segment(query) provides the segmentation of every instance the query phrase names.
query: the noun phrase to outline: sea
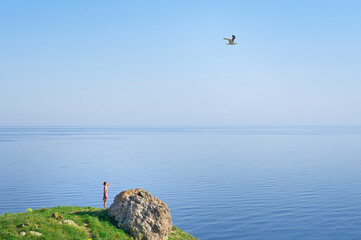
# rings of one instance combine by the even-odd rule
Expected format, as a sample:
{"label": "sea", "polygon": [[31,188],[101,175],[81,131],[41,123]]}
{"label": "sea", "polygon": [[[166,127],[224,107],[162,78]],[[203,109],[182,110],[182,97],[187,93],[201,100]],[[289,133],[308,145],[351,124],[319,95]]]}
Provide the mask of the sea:
{"label": "sea", "polygon": [[101,127],[0,127],[0,214],[23,212],[28,208],[54,207],[63,205],[102,207],[103,181],[110,183],[108,206],[113,202],[114,197],[122,191],[141,187],[168,204],[171,212],[173,224],[197,238],[207,240],[239,239],[254,240],[304,240],[361,239],[361,126],[322,126],[198,126],[131,126]]}

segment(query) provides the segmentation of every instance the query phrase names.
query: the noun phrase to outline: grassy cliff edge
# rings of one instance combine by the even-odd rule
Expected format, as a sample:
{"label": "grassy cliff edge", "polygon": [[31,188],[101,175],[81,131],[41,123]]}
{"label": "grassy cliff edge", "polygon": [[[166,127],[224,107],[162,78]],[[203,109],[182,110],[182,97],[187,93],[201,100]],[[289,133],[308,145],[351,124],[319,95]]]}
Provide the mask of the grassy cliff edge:
{"label": "grassy cliff edge", "polygon": [[[98,208],[88,207],[80,207],[60,206],[52,208],[44,208],[36,210],[32,210],[22,213],[6,214],[0,215],[0,239],[8,240],[23,239],[55,239],[59,240],[66,239],[80,240],[89,239],[95,240],[100,239],[104,240],[107,239],[111,240],[116,239],[133,239],[130,235],[117,227],[115,220],[108,217],[107,210],[103,210]],[[173,227],[169,235],[169,240],[196,240],[192,236],[175,227]],[[34,232],[41,233],[41,236],[31,235],[30,232]],[[25,233],[25,235],[20,235]]]}

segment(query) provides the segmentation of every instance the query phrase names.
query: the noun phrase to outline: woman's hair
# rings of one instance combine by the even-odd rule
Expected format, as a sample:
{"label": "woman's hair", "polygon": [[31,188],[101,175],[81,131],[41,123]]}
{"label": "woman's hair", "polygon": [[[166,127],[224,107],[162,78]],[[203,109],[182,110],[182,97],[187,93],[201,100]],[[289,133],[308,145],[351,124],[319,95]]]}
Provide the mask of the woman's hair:
{"label": "woman's hair", "polygon": [[103,184],[104,185],[108,184],[107,183],[106,180]]}

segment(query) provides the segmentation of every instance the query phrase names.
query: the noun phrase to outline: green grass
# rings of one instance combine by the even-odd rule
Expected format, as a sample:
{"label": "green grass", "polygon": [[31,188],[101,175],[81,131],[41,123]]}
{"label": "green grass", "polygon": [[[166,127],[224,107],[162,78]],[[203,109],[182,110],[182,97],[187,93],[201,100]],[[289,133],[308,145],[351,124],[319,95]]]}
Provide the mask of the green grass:
{"label": "green grass", "polygon": [[195,238],[189,234],[185,232],[184,232],[178,228],[177,228],[174,226],[173,225],[171,232],[169,233],[168,240],[195,240],[198,238]]}
{"label": "green grass", "polygon": [[[117,228],[116,222],[113,219],[109,218],[107,210],[89,207],[57,207],[53,208],[41,209],[29,211],[23,213],[7,214],[0,215],[0,240],[30,239],[69,240],[86,240],[89,239],[98,240],[134,239],[122,229]],[[169,235],[169,240],[186,240],[197,239],[175,227],[173,227]],[[66,220],[73,220],[79,227],[63,224],[59,224],[59,221]],[[42,233],[42,236],[31,236],[28,232],[33,231]],[[23,231],[27,234],[24,236],[20,236],[19,233]],[[53,213],[58,213],[57,217],[53,217]]]}

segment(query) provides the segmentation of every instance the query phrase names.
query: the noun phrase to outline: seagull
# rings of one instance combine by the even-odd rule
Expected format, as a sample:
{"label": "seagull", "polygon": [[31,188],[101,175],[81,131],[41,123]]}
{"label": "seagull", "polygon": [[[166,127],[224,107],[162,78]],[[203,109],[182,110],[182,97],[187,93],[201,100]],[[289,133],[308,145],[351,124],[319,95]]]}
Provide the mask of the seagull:
{"label": "seagull", "polygon": [[235,35],[232,35],[232,39],[227,38],[223,38],[224,40],[228,40],[228,44],[226,45],[234,45],[239,43],[234,42],[234,41],[236,37]]}

